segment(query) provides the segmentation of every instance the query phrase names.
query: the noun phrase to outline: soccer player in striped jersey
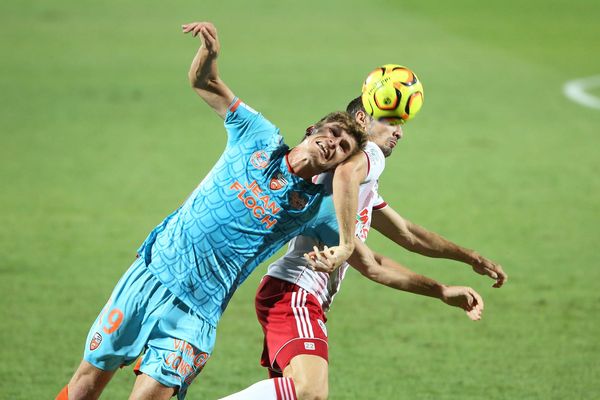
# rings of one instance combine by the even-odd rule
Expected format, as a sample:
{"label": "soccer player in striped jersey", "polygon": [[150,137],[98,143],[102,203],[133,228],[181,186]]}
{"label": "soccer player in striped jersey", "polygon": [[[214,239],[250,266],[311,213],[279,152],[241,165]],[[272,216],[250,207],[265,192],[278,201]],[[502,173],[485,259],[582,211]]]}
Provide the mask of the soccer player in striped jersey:
{"label": "soccer player in striped jersey", "polygon": [[[306,266],[305,254],[311,252],[310,264],[317,268],[333,261],[328,251],[316,251],[325,245],[312,237],[300,236],[290,242],[287,253],[271,264],[258,289],[255,301],[257,315],[264,332],[264,346],[261,364],[269,369],[270,379],[261,381],[242,391],[224,398],[228,400],[259,400],[326,399],[328,395],[328,343],[325,312],[329,310],[349,265],[344,265],[331,274],[316,271]],[[472,288],[459,286],[446,286],[409,270],[387,257],[374,253],[364,245],[371,225],[397,244],[409,250],[426,256],[453,259],[470,265],[475,272],[486,275],[495,280],[494,287],[500,287],[508,279],[501,266],[472,251],[459,246],[403,218],[386,203],[378,193],[378,179],[385,166],[385,160],[393,151],[403,134],[401,125],[390,126],[374,120],[366,115],[359,96],[348,105],[347,110],[366,130],[370,140],[362,155],[355,156],[335,173],[351,168],[356,177],[362,181],[359,192],[359,206],[356,216],[356,240],[355,251],[347,261],[368,279],[393,288],[440,299],[450,305],[464,309],[471,320],[479,320],[483,309],[483,300]],[[331,174],[323,173],[317,181],[326,184],[332,180]]]}
{"label": "soccer player in striped jersey", "polygon": [[[350,115],[344,112],[332,113],[316,123],[302,142],[291,150],[284,144],[278,129],[260,114],[238,99],[219,77],[216,62],[220,47],[215,27],[210,23],[200,22],[183,25],[183,32],[201,36],[203,42],[190,67],[189,80],[200,97],[224,119],[228,138],[226,149],[217,163],[184,203],[151,232],[138,250],[138,258],[120,280],[89,332],[82,362],[69,383],[58,395],[58,399],[96,399],[119,367],[133,362],[141,355],[135,368],[138,374],[130,399],[167,399],[176,394],[180,400],[185,397],[188,387],[206,363],[214,346],[217,324],[235,290],[259,264],[295,236],[305,234],[336,247],[334,264],[341,264],[353,250],[354,202],[358,189],[347,185],[353,180],[338,179],[333,197],[323,186],[312,182],[313,176],[333,168],[365,147],[365,133]],[[335,212],[340,216],[339,233]]]}

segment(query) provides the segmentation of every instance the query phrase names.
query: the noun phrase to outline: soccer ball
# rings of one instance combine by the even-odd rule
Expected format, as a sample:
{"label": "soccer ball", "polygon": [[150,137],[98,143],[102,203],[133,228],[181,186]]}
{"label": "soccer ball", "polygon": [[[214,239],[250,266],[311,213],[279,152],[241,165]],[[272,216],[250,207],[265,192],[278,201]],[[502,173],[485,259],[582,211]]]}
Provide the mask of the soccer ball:
{"label": "soccer ball", "polygon": [[422,106],[424,99],[424,93],[422,84],[414,73],[407,67],[395,64],[386,64],[372,71],[367,77],[362,88],[362,101],[365,111],[374,118],[380,121],[394,125],[401,124],[411,119],[418,113]]}

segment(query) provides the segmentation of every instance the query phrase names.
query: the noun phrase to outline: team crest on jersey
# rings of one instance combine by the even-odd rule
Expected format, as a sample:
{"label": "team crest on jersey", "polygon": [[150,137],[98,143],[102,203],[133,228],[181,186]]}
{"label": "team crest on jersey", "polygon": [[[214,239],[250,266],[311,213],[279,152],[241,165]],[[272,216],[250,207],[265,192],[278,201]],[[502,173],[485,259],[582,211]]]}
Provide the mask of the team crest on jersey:
{"label": "team crest on jersey", "polygon": [[266,168],[268,164],[270,159],[268,155],[265,151],[261,150],[252,154],[250,161],[253,166],[258,169],[262,169]]}
{"label": "team crest on jersey", "polygon": [[327,329],[325,324],[322,320],[318,319],[317,320],[317,321],[323,332],[325,336],[326,338],[327,336]]}
{"label": "team crest on jersey", "polygon": [[292,208],[298,210],[300,210],[304,208],[308,202],[308,200],[305,196],[298,192],[294,191],[291,191],[289,197],[289,203]]}
{"label": "team crest on jersey", "polygon": [[99,332],[95,332],[95,333],[90,343],[90,350],[93,351],[99,347],[103,339],[101,334]]}
{"label": "team crest on jersey", "polygon": [[281,189],[287,185],[288,183],[287,179],[279,172],[271,179],[271,180],[269,185],[270,189],[276,191]]}

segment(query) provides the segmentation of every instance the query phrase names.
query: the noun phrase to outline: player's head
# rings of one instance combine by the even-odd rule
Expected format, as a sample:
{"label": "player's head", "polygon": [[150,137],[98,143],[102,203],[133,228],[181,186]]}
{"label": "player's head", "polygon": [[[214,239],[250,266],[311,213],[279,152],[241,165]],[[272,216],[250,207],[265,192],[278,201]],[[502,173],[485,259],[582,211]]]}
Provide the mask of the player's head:
{"label": "player's head", "polygon": [[332,112],[321,119],[315,124],[310,126],[306,131],[305,137],[298,147],[303,149],[313,166],[319,169],[319,173],[332,169],[352,155],[364,148],[367,140],[367,136],[360,124],[346,112]]}
{"label": "player's head", "polygon": [[362,104],[361,95],[351,101],[347,106],[346,110],[367,133],[368,140],[374,142],[382,151],[385,157],[388,157],[392,152],[397,143],[402,137],[403,133],[401,125],[390,125],[375,119],[366,113]]}

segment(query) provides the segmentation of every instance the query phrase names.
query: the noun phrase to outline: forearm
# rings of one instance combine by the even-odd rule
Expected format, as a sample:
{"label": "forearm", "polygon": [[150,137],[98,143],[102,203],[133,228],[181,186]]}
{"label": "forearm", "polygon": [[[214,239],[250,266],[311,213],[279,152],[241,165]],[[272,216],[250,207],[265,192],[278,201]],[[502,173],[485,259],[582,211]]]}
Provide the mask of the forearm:
{"label": "forearm", "polygon": [[399,290],[439,299],[449,305],[461,308],[465,310],[471,320],[480,320],[483,309],[483,301],[480,295],[468,287],[443,285],[430,278],[417,274],[388,258],[378,254],[374,253],[361,242],[357,242],[355,251],[349,259],[349,263],[366,277],[380,284]]}
{"label": "forearm", "polygon": [[410,239],[404,247],[411,251],[427,256],[437,258],[443,258],[450,259],[470,264],[476,260],[477,254],[475,251],[462,247],[446,239],[437,233],[429,231],[422,227],[407,221]]}
{"label": "forearm", "polygon": [[375,253],[374,257],[379,267],[368,277],[372,280],[383,285],[396,289],[425,296],[441,299],[443,292],[443,285],[432,279],[414,272],[403,266],[391,259]]}
{"label": "forearm", "polygon": [[404,219],[390,207],[386,207],[373,213],[372,226],[387,237],[401,246],[413,252],[431,257],[451,259],[470,265],[476,273],[488,276],[496,281],[494,287],[501,287],[508,278],[500,265],[482,256],[475,251],[460,246],[446,239],[439,235],[409,221]]}
{"label": "forearm", "polygon": [[347,261],[364,276],[373,281],[395,289],[422,295],[437,298],[441,298],[444,286],[433,280],[424,276],[415,273],[407,268],[392,260],[379,254],[374,253],[363,243],[357,240],[355,251]]}
{"label": "forearm", "polygon": [[366,161],[363,154],[356,154],[349,159],[344,163],[336,168],[333,180],[333,198],[338,224],[340,246],[346,247],[351,253],[354,248],[354,244],[356,217],[358,206],[358,195],[360,183],[366,178]]}
{"label": "forearm", "polygon": [[190,83],[195,89],[211,91],[214,91],[220,82],[217,63],[217,54],[211,54],[204,45],[201,45],[192,61],[188,74],[188,76]]}
{"label": "forearm", "polygon": [[202,43],[195,56],[188,72],[188,78],[191,85],[199,96],[220,116],[224,118],[227,112],[227,109],[235,97],[232,92],[220,78],[217,64],[217,60],[220,50],[220,45],[217,34],[216,28],[210,22],[196,22],[183,25],[183,29],[184,33],[190,33],[194,36],[200,35],[202,39]]}
{"label": "forearm", "polygon": [[431,257],[452,259],[470,264],[478,256],[476,252],[459,246],[436,233],[428,230],[407,220],[402,217],[390,207],[373,212],[372,225],[375,229],[396,243],[408,250],[419,254]]}
{"label": "forearm", "polygon": [[349,173],[343,172],[336,172],[333,185],[333,198],[339,230],[339,245],[348,248],[351,252],[354,247],[354,239],[356,215],[358,204],[358,187],[360,183],[355,181]]}

